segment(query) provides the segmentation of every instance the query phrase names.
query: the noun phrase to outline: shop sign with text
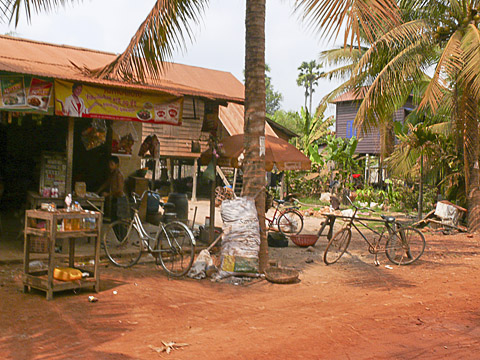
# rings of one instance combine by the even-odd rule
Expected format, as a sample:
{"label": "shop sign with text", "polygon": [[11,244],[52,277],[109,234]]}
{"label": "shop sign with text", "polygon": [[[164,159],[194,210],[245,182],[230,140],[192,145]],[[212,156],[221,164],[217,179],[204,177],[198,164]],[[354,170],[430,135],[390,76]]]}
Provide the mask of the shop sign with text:
{"label": "shop sign with text", "polygon": [[102,87],[80,83],[76,83],[60,80],[55,80],[55,114],[65,116],[92,118],[99,118],[115,120],[131,120],[150,123],[160,123],[174,125],[181,125],[183,108],[183,98],[167,94],[151,93],[128,89],[109,87]]}

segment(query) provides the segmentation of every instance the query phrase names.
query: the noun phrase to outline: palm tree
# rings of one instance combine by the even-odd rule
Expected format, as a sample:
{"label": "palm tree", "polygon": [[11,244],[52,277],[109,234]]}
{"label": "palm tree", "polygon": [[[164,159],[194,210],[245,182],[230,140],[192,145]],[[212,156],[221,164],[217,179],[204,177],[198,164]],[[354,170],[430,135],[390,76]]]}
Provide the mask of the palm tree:
{"label": "palm tree", "polygon": [[411,92],[414,86],[424,80],[426,71],[434,65],[435,70],[420,104],[420,109],[429,109],[433,112],[438,111],[440,105],[448,104],[451,110],[452,121],[462,145],[459,149],[463,153],[466,191],[469,211],[468,223],[470,232],[480,231],[480,213],[478,107],[480,102],[480,56],[479,3],[475,0],[467,0],[460,3],[456,0],[438,1],[427,1],[405,0],[402,5],[410,10],[411,19],[397,26],[375,41],[359,62],[354,72],[355,81],[360,84],[366,80],[365,74],[377,73],[359,109],[356,120],[359,125],[369,127],[378,125],[378,118],[396,108]]}
{"label": "palm tree", "polygon": [[419,123],[415,125],[407,124],[408,129],[407,134],[399,134],[399,144],[388,161],[389,166],[392,172],[403,177],[414,176],[418,174],[419,178],[418,220],[422,220],[423,203],[424,171],[425,165],[430,166],[434,164],[439,168],[439,159],[442,153],[442,149],[439,142],[445,139],[440,139],[439,135],[433,132],[431,128],[424,123]]}
{"label": "palm tree", "polygon": [[[305,87],[305,109],[310,115],[312,112],[312,101],[313,97],[314,87],[318,85],[318,81],[320,74],[321,65],[317,64],[315,60],[308,62],[302,62],[301,66],[297,67],[300,72],[297,78],[297,85]],[[309,98],[309,106],[307,109],[307,101]]]}
{"label": "palm tree", "polygon": [[245,144],[244,177],[244,187],[241,195],[248,196],[256,196],[256,205],[259,218],[261,233],[259,264],[261,273],[268,266],[268,248],[265,223],[265,193],[264,189],[266,184],[265,175],[265,119],[266,115],[265,64],[265,8],[266,0],[247,0],[246,7],[246,43],[245,66],[245,113],[244,138]]}

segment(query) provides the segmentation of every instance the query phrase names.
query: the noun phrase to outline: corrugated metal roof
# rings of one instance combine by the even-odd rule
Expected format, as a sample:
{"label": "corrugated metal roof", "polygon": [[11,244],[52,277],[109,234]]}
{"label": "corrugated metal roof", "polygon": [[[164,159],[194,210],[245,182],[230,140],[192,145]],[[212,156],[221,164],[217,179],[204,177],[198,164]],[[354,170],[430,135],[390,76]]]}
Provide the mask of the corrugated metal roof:
{"label": "corrugated metal roof", "polygon": [[229,72],[215,70],[192,66],[173,63],[167,65],[161,80],[157,83],[152,83],[145,85],[130,84],[120,81],[92,79],[82,74],[73,64],[79,67],[86,67],[92,69],[102,67],[114,60],[116,55],[111,53],[63,45],[58,45],[6,36],[0,36],[0,71],[4,71],[86,82],[93,84],[125,87],[149,91],[162,91],[177,95],[189,95],[244,103],[244,85]]}
{"label": "corrugated metal roof", "polygon": [[[222,123],[229,134],[230,135],[236,135],[244,133],[244,106],[240,104],[229,103],[228,106],[219,106],[219,118]],[[266,135],[270,135],[276,137],[278,137],[268,123],[265,123],[265,131]]]}

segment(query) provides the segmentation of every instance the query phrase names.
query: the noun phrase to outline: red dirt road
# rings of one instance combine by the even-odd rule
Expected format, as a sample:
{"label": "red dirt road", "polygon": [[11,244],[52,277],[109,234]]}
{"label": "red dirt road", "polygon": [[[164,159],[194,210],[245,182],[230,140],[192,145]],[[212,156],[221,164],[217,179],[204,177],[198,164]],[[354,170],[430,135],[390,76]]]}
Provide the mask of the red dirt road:
{"label": "red dirt road", "polygon": [[[99,294],[83,291],[76,295],[71,292],[55,293],[53,300],[46,302],[43,292],[22,293],[20,265],[0,266],[0,359],[148,359],[164,358],[177,359],[479,359],[480,341],[479,237],[427,235],[427,249],[421,260],[411,266],[399,267],[389,263],[385,256],[380,257],[382,265],[375,268],[372,257],[358,239],[352,241],[350,254],[346,254],[337,264],[326,266],[320,262],[325,243],[316,245],[317,253],[306,253],[304,249],[292,248],[272,251],[272,256],[282,257],[283,265],[294,259],[302,269],[301,282],[291,285],[278,285],[260,281],[238,286],[201,280],[170,280],[152,264],[140,264],[132,269],[102,268],[102,288]],[[153,350],[162,346],[162,341],[190,344],[167,355]],[[306,264],[301,255],[313,258],[314,264]],[[89,294],[99,298],[97,303],[88,303]]]}

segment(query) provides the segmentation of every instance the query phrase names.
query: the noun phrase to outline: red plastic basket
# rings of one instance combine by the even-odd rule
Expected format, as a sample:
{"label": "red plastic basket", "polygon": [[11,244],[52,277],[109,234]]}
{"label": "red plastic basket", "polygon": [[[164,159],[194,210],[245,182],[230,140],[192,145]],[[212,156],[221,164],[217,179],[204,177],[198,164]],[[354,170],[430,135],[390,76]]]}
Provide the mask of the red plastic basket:
{"label": "red plastic basket", "polygon": [[290,236],[290,238],[294,244],[300,247],[303,247],[314,246],[318,239],[318,235],[312,234],[300,234],[298,235],[294,235]]}

